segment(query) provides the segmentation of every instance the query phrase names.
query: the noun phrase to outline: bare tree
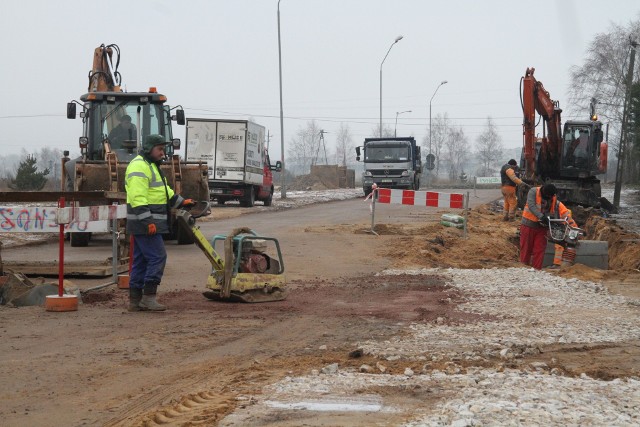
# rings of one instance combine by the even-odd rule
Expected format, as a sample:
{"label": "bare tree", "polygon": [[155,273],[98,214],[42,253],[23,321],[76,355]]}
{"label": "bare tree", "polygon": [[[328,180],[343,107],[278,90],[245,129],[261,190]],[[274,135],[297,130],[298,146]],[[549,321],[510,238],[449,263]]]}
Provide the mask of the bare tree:
{"label": "bare tree", "polygon": [[476,155],[481,164],[477,172],[481,176],[489,175],[494,171],[496,166],[502,161],[503,152],[504,150],[501,138],[491,117],[488,117],[486,127],[476,139]]}
{"label": "bare tree", "polygon": [[347,158],[350,158],[354,156],[354,143],[353,143],[349,125],[344,123],[340,123],[336,139],[336,164],[340,164],[343,166],[347,166]]}
{"label": "bare tree", "polygon": [[291,139],[288,152],[289,157],[288,170],[295,174],[306,174],[310,172],[311,163],[318,150],[320,139],[320,129],[315,120],[307,122],[306,127],[302,127],[297,131],[296,136]]}
{"label": "bare tree", "polygon": [[381,134],[380,131],[380,127],[381,126],[377,125],[371,130],[372,137],[379,137],[380,133],[382,138],[393,138],[395,135],[394,129],[388,126],[383,125]]}
{"label": "bare tree", "polygon": [[442,163],[448,165],[449,178],[453,181],[456,179],[463,170],[466,163],[468,151],[470,151],[469,142],[461,127],[457,128],[450,127],[448,132],[444,139],[442,155],[441,159]]}
{"label": "bare tree", "polygon": [[[611,24],[607,32],[597,34],[587,50],[583,65],[571,67],[571,84],[569,90],[569,103],[564,110],[578,118],[584,118],[589,117],[591,99],[595,98],[597,102],[597,112],[602,122],[609,124],[608,141],[612,154],[618,155],[621,138],[621,128],[625,96],[628,89],[626,85],[626,77],[629,64],[631,41],[640,42],[640,13],[635,20],[631,21],[625,26]],[[640,177],[638,166],[640,162],[640,149],[636,146],[627,148],[625,171],[625,180],[637,181]],[[640,61],[636,60],[634,73],[636,77],[640,68]]]}
{"label": "bare tree", "polygon": [[[436,156],[435,170],[435,174],[438,175],[440,166],[440,160],[443,149],[452,125],[447,113],[442,114],[438,114],[432,121],[431,137],[432,141],[431,146],[431,153]],[[429,130],[427,126],[427,134],[423,140],[423,152],[427,154],[429,153]]]}

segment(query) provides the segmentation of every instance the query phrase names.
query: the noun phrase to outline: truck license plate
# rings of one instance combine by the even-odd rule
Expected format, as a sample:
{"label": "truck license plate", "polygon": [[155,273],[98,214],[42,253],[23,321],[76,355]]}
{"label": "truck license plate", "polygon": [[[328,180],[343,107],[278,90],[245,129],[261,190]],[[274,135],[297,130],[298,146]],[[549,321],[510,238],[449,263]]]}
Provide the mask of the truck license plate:
{"label": "truck license plate", "polygon": [[382,179],[381,182],[385,183],[389,183],[393,182],[392,179]]}
{"label": "truck license plate", "polygon": [[223,190],[221,189],[211,189],[210,193],[213,194],[223,194]]}

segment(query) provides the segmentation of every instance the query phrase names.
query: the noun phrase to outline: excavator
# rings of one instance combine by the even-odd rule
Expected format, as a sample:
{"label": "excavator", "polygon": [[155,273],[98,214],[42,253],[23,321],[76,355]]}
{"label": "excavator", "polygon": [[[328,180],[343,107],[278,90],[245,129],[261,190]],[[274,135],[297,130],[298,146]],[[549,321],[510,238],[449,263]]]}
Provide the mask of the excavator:
{"label": "excavator", "polygon": [[[559,102],[551,99],[550,95],[541,82],[534,77],[535,68],[527,68],[525,74],[521,79],[520,86],[523,115],[523,150],[521,158],[522,178],[529,185],[554,184],[558,191],[558,198],[567,205],[577,205],[600,208],[612,205],[606,199],[601,197],[601,185],[597,175],[606,173],[608,147],[605,141],[601,123],[595,113],[595,100],[591,101],[590,120],[566,121],[563,128],[561,121],[562,110],[559,106]],[[522,209],[526,200],[525,187],[521,186],[518,192],[519,205]],[[542,120],[542,138],[536,137],[536,112]]]}
{"label": "excavator", "polygon": [[[94,50],[93,66],[89,74],[88,92],[80,97],[81,102],[74,100],[67,104],[67,119],[76,119],[76,105],[81,107],[80,115],[83,125],[82,135],[79,139],[80,157],[70,161],[65,155],[63,173],[63,191],[74,192],[101,191],[116,195],[121,199],[124,192],[124,176],[127,165],[138,153],[145,138],[151,134],[162,134],[167,142],[166,157],[160,169],[176,193],[195,200],[209,200],[207,164],[202,162],[185,162],[174,151],[180,149],[180,139],[173,138],[172,121],[176,121],[178,125],[185,125],[184,110],[180,107],[171,108],[166,104],[167,98],[152,87],[146,92],[124,92],[121,88],[122,76],[118,70],[120,62],[120,49],[116,44],[107,45],[103,44]],[[194,243],[190,235],[179,228],[173,220],[170,238],[177,239],[179,245]],[[90,232],[73,232],[70,237],[72,246],[87,246],[91,237]]]}

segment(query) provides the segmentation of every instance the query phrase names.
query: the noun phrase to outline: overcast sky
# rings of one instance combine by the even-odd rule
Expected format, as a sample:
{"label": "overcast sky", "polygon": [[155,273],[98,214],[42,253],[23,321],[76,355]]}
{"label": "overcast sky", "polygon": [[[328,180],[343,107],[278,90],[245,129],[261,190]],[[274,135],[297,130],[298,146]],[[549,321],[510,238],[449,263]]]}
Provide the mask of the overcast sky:
{"label": "overcast sky", "polygon": [[[404,38],[393,46],[382,67],[382,104],[384,125],[394,128],[397,112],[412,110],[398,116],[398,136],[412,135],[420,141],[428,134],[429,101],[440,82],[447,79],[431,102],[432,117],[446,112],[473,143],[491,115],[506,147],[519,147],[522,141],[519,83],[527,67],[536,67],[535,75],[565,110],[570,66],[582,64],[586,49],[598,32],[607,32],[611,23],[624,25],[639,17],[640,3],[636,0],[566,0],[562,1],[474,0],[447,1],[407,0],[281,0],[281,21],[285,147],[300,128],[313,118],[324,131],[327,144],[332,147],[341,121],[349,125],[356,144],[373,133],[379,121],[381,61],[398,35]],[[0,58],[0,133],[1,154],[18,154],[23,147],[32,153],[46,146],[78,152],[77,140],[81,133],[81,120],[66,120],[66,103],[86,92],[94,49],[103,43],[120,46],[123,86],[129,91],[145,91],[155,85],[171,105],[183,105],[187,117],[251,119],[266,127],[271,135],[271,159],[280,158],[277,10],[277,0],[175,1],[77,1],[23,0],[2,3],[0,21],[0,39],[3,47]],[[184,127],[176,127],[176,135],[184,140]]]}

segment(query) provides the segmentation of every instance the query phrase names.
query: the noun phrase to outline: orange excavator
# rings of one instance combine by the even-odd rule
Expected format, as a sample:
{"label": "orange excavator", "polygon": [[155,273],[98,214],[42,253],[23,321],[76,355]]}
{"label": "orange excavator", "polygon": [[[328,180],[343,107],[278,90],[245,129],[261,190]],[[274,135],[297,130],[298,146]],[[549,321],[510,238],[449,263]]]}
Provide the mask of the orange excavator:
{"label": "orange excavator", "polygon": [[[607,200],[601,197],[601,185],[597,176],[606,172],[608,147],[605,141],[601,123],[595,113],[595,100],[591,101],[590,120],[566,121],[563,128],[561,121],[562,110],[559,106],[559,101],[553,101],[541,82],[534,77],[535,68],[527,68],[525,75],[521,79],[521,101],[523,112],[523,148],[521,160],[522,176],[523,180],[531,185],[553,184],[557,187],[559,200],[568,205],[581,205],[587,207],[601,207],[612,206]],[[536,112],[540,117],[542,124],[542,137],[536,137]],[[518,194],[519,203],[523,205],[526,201],[526,194]]]}

